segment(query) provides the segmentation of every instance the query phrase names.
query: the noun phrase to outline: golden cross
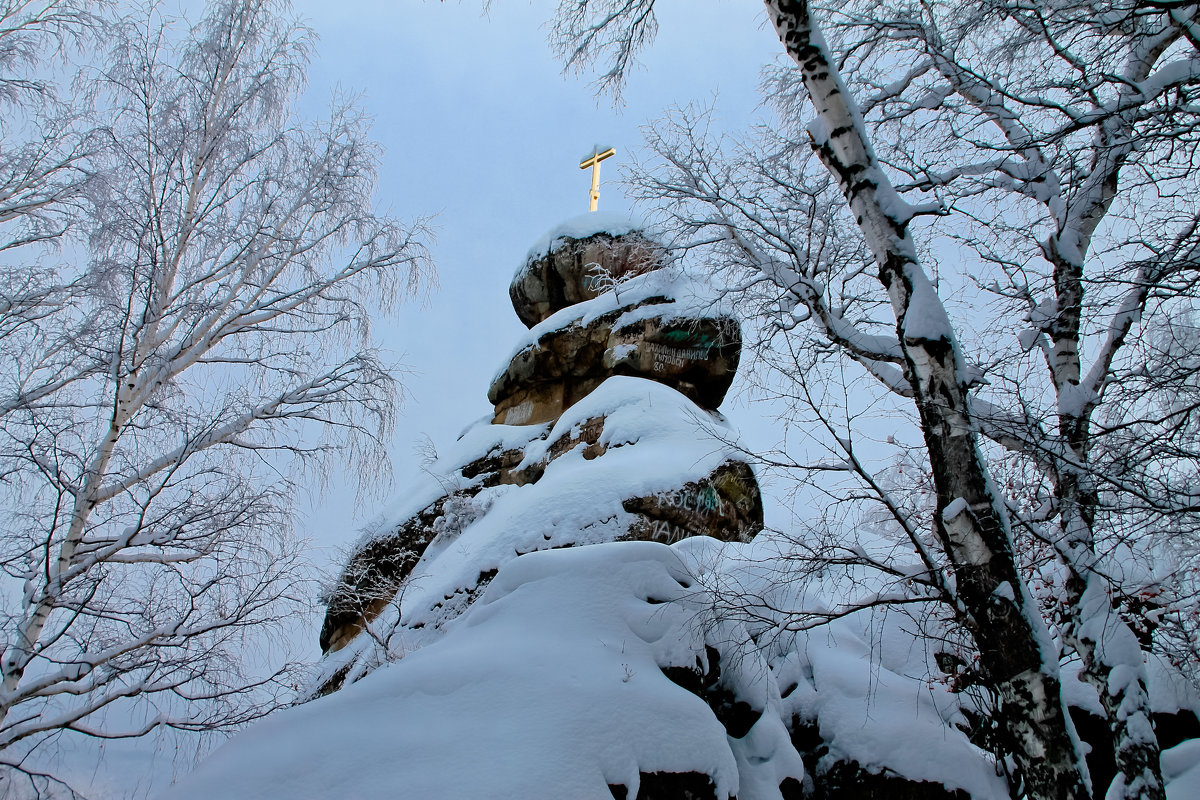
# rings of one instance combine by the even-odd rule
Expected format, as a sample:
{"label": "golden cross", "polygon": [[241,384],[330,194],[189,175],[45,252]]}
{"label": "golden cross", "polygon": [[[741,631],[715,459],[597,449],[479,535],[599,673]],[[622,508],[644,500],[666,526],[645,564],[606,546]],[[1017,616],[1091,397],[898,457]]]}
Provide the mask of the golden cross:
{"label": "golden cross", "polygon": [[597,211],[599,194],[599,176],[600,162],[605,159],[615,154],[615,148],[609,148],[601,153],[596,146],[592,156],[584,160],[580,165],[581,169],[592,168],[592,181],[590,193],[590,202],[589,211],[593,212]]}

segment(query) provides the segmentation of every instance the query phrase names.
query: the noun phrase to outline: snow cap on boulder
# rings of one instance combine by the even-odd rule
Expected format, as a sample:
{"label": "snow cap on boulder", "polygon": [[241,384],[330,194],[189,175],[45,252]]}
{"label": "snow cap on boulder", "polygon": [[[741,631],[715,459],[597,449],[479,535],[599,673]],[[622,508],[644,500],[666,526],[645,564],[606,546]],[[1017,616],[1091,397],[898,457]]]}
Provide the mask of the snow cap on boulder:
{"label": "snow cap on boulder", "polygon": [[596,297],[620,280],[656,269],[663,264],[664,247],[646,233],[644,224],[616,214],[595,212],[570,219],[556,226],[540,238],[530,250],[510,285],[510,296],[517,315],[527,327],[532,327],[564,308]]}

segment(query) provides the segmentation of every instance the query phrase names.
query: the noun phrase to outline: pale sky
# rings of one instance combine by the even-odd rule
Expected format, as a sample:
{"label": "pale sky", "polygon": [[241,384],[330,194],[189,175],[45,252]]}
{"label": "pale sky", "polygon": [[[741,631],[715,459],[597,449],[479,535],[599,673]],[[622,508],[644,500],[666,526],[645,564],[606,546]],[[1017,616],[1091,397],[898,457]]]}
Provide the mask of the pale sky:
{"label": "pale sky", "polygon": [[[386,148],[380,188],[380,204],[402,218],[437,214],[438,240],[434,249],[440,284],[423,307],[406,305],[394,320],[380,320],[375,331],[380,344],[399,353],[412,373],[404,380],[410,396],[401,413],[392,450],[397,484],[383,498],[356,505],[348,482],[336,480],[301,525],[303,535],[313,538],[315,560],[339,559],[328,549],[353,542],[360,527],[404,489],[404,476],[419,466],[413,445],[426,435],[443,448],[468,424],[492,411],[486,397],[487,386],[524,330],[508,302],[507,285],[531,244],[557,222],[587,211],[590,174],[578,168],[579,157],[595,143],[612,144],[618,154],[602,164],[601,210],[631,211],[616,181],[622,165],[641,144],[639,127],[675,104],[716,102],[718,123],[733,130],[745,127],[757,109],[759,70],[781,49],[756,0],[660,0],[660,35],[630,79],[621,109],[593,93],[590,76],[564,76],[545,38],[556,0],[495,0],[486,16],[480,0],[438,2],[415,0],[304,0],[294,5],[320,35],[317,60],[312,64],[304,113],[319,115],[336,87],[362,93],[362,103],[375,121],[374,135]],[[759,444],[774,444],[760,408],[748,405],[735,386],[722,409]]]}

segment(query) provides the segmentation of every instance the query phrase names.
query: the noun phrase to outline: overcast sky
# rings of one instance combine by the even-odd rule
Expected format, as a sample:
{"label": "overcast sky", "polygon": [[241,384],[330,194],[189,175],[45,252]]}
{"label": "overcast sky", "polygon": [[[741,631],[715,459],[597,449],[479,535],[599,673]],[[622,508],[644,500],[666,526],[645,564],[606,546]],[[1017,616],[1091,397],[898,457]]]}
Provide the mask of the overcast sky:
{"label": "overcast sky", "polygon": [[[350,482],[337,480],[301,523],[305,535],[313,538],[317,560],[336,558],[330,549],[354,540],[358,528],[404,488],[404,476],[418,466],[413,444],[425,436],[444,446],[471,422],[492,412],[486,397],[488,384],[524,330],[508,301],[507,286],[533,241],[558,222],[587,211],[589,173],[579,170],[579,156],[596,143],[611,144],[618,154],[602,164],[601,210],[631,211],[616,182],[621,166],[641,144],[639,127],[674,104],[716,101],[718,122],[731,129],[744,128],[756,111],[759,71],[780,49],[755,0],[660,0],[660,35],[630,79],[621,109],[594,94],[589,75],[565,77],[546,40],[546,27],[556,0],[494,0],[486,16],[480,0],[437,2],[429,0],[304,0],[294,5],[321,37],[303,112],[320,115],[337,87],[362,94],[362,104],[375,120],[374,136],[386,147],[379,202],[401,218],[435,214],[439,238],[434,249],[440,284],[423,306],[410,305],[375,328],[379,342],[399,355],[412,372],[404,379],[409,395],[399,420],[393,448],[396,483],[386,497],[355,505]],[[736,387],[722,409],[757,439],[768,435],[757,422],[763,415],[736,395]]]}

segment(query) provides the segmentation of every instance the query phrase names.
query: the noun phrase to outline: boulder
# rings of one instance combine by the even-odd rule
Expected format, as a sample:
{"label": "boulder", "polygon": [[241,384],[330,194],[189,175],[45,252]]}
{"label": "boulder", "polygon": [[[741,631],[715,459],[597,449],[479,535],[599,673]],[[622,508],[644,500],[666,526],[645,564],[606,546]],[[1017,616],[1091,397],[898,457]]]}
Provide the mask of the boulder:
{"label": "boulder", "polygon": [[741,343],[740,327],[736,320],[726,317],[680,319],[674,317],[651,316],[623,325],[612,330],[605,356],[606,367],[616,373],[648,378],[675,388],[702,408],[713,410],[719,407],[733,380],[740,359]]}
{"label": "boulder", "polygon": [[447,530],[448,525],[463,526],[473,520],[478,509],[467,502],[484,489],[499,485],[521,485],[529,479],[530,471],[517,472],[513,470],[524,458],[524,450],[494,447],[488,453],[463,465],[459,472],[471,485],[444,495],[395,527],[390,534],[366,538],[352,554],[343,570],[336,586],[326,599],[327,611],[319,636],[319,643],[323,653],[337,652],[362,632],[366,623],[376,618],[394,597],[400,586],[437,535]]}
{"label": "boulder", "polygon": [[360,634],[368,623],[376,618],[392,600],[425,551],[444,525],[438,525],[455,512],[455,506],[480,491],[482,486],[447,494],[399,525],[392,534],[368,539],[353,553],[342,573],[336,587],[327,599],[327,610],[319,636],[319,644],[324,653],[337,652]]}
{"label": "boulder", "polygon": [[675,491],[628,499],[622,504],[626,511],[639,515],[644,522],[631,526],[628,538],[661,542],[669,544],[691,536],[707,536],[725,541],[748,541],[763,528],[763,507],[759,487],[751,468],[743,461],[728,461],[708,476],[698,481],[686,483]]}
{"label": "boulder", "polygon": [[[582,317],[544,334],[517,353],[489,387],[488,397],[495,407],[494,424],[524,425],[552,421],[607,379],[615,375],[643,377],[674,388],[704,409],[714,410],[720,405],[736,374],[741,348],[740,326],[729,317],[683,318],[673,315],[668,298],[651,297],[592,318]],[[664,305],[662,314],[646,313],[648,306]]]}
{"label": "boulder", "polygon": [[663,248],[639,230],[618,235],[608,232],[597,232],[579,239],[569,236],[552,238],[549,252],[532,252],[525,263],[517,272],[510,286],[510,297],[517,315],[527,327],[532,327],[563,308],[595,298],[623,280],[658,268],[663,262]]}

